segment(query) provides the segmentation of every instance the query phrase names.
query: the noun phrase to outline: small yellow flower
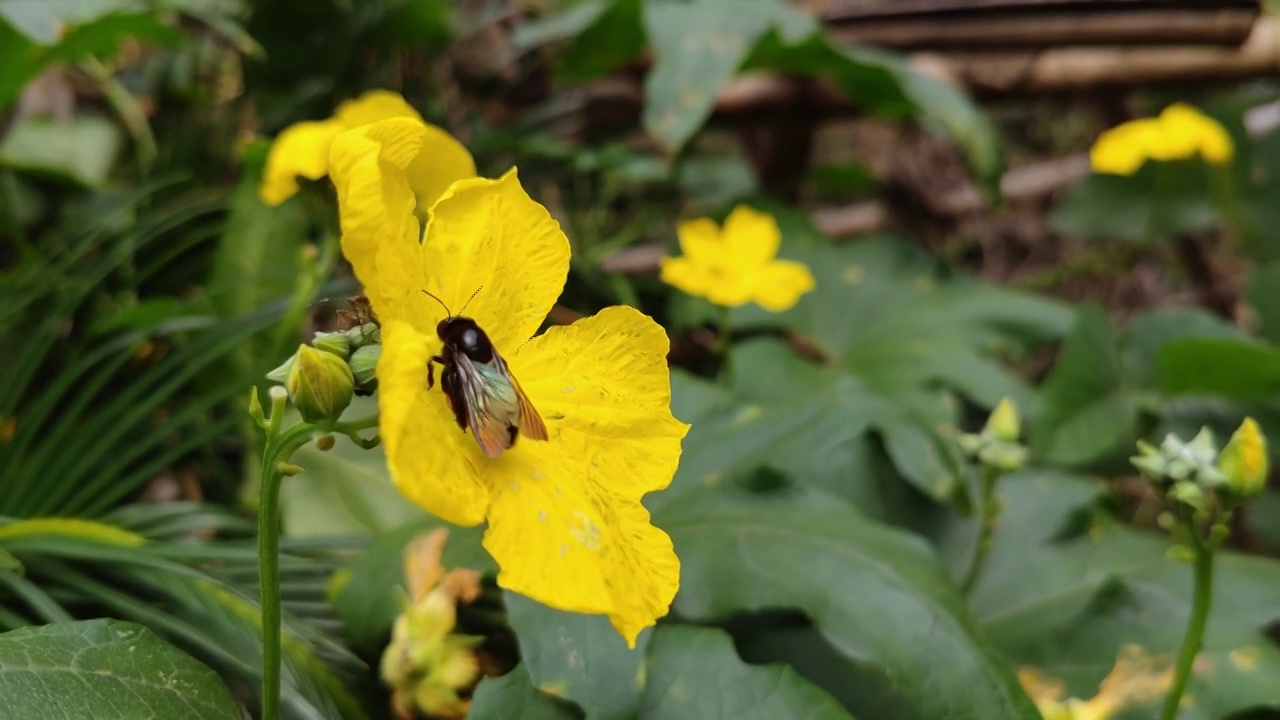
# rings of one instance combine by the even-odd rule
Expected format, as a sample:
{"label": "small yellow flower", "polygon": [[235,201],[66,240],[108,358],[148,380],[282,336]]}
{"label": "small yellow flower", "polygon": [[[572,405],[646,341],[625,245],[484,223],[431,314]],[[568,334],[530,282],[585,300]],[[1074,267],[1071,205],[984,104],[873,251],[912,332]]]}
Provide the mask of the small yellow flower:
{"label": "small yellow flower", "polygon": [[1257,495],[1264,489],[1269,475],[1269,464],[1266,440],[1257,422],[1252,417],[1246,417],[1219,455],[1216,468],[1226,476],[1226,487],[1239,496],[1250,497]]}
{"label": "small yellow flower", "polygon": [[[689,428],[671,416],[667,334],[657,323],[630,307],[611,307],[578,322],[534,335],[563,289],[571,259],[568,239],[545,209],[526,195],[513,169],[499,180],[474,178],[454,181],[440,198],[423,200],[408,176],[423,152],[431,152],[426,125],[400,117],[342,133],[333,143],[330,172],[338,193],[345,250],[382,324],[383,351],[378,366],[380,429],[392,479],[404,494],[438,517],[462,526],[489,522],[483,543],[499,565],[498,584],[549,605],[568,611],[606,615],[628,642],[666,613],[678,587],[679,565],[668,536],[652,525],[640,498],[669,484],[678,463],[681,440]],[[435,327],[446,313],[424,290],[436,295],[455,312],[462,309],[484,329],[546,424],[548,441],[522,440],[496,458],[486,457],[474,439],[458,428],[441,388],[426,388],[427,362],[443,348]],[[422,205],[430,208],[424,234],[414,210]]]}
{"label": "small yellow flower", "polygon": [[[298,177],[316,180],[328,174],[330,148],[335,137],[343,131],[364,126],[385,119],[397,117],[413,118],[421,122],[421,116],[398,94],[383,90],[372,90],[341,104],[332,118],[321,121],[306,121],[293,124],[279,134],[269,150],[258,197],[266,204],[278,206],[298,191]],[[434,195],[438,197],[453,179],[475,175],[474,161],[466,149],[443,130],[434,126],[426,125],[432,151],[424,156],[422,165],[414,172],[426,186],[419,189],[425,194],[431,194],[431,185],[435,185]]]}
{"label": "small yellow flower", "polygon": [[1198,155],[1209,163],[1219,165],[1229,163],[1233,155],[1233,146],[1230,136],[1221,124],[1186,103],[1175,103],[1166,108],[1158,117],[1130,121],[1102,133],[1091,149],[1090,158],[1093,169],[1102,174],[1133,175],[1147,160],[1164,161],[1188,159]]}
{"label": "small yellow flower", "polygon": [[684,257],[661,259],[661,280],[688,294],[705,298],[714,304],[725,307],[737,307],[753,301],[770,312],[782,312],[794,306],[800,297],[814,288],[814,278],[803,263],[776,259],[781,233],[773,216],[740,204],[728,215],[722,229],[707,217],[679,223],[678,236]]}
{"label": "small yellow flower", "polygon": [[1096,695],[1087,701],[1075,698],[1062,699],[1066,689],[1061,681],[1046,678],[1033,668],[1020,668],[1017,674],[1019,682],[1030,697],[1045,720],[1109,720],[1127,708],[1152,702],[1165,694],[1172,683],[1173,671],[1163,660],[1146,655],[1140,647],[1129,645],[1121,649],[1114,667],[1102,682]]}

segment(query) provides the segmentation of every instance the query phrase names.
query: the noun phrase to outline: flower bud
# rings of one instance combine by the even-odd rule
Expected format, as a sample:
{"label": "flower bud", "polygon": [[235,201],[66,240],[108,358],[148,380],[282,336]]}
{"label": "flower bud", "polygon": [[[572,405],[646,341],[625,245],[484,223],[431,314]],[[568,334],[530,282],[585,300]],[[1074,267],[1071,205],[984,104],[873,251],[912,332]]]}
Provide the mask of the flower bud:
{"label": "flower bud", "polygon": [[380,358],[382,345],[366,345],[355,350],[350,359],[349,364],[354,377],[357,394],[368,395],[375,391],[377,387],[376,367]]}
{"label": "flower bud", "polygon": [[352,348],[357,348],[372,345],[380,344],[381,340],[380,333],[380,327],[376,324],[371,322],[355,326],[343,331],[345,337]]}
{"label": "flower bud", "polygon": [[1224,477],[1224,485],[1231,493],[1243,498],[1249,498],[1257,495],[1264,489],[1269,475],[1269,461],[1266,444],[1266,439],[1255,420],[1247,416],[1218,456],[1217,467]]}
{"label": "flower bud", "polygon": [[331,353],[345,360],[349,357],[351,350],[351,346],[349,340],[345,334],[341,332],[328,333],[320,332],[315,335],[312,342],[312,346],[320,350]]}
{"label": "flower bud", "polygon": [[1005,442],[1016,442],[1021,434],[1021,423],[1019,414],[1016,406],[1010,398],[1004,397],[988,418],[984,431],[996,439]]}
{"label": "flower bud", "polygon": [[297,358],[297,352],[280,365],[265,375],[267,379],[277,383],[284,384],[287,380],[291,370]]}
{"label": "flower bud", "polygon": [[335,422],[351,402],[354,389],[353,375],[345,360],[331,353],[321,351],[306,345],[299,347],[285,384],[291,398],[303,420],[313,423]]}

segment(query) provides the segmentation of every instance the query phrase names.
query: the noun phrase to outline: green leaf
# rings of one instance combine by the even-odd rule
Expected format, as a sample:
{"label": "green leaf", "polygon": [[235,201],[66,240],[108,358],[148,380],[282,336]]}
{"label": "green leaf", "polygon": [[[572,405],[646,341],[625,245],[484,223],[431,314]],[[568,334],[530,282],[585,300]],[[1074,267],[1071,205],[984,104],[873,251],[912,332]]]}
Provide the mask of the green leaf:
{"label": "green leaf", "polygon": [[644,5],[644,23],[654,56],[654,63],[644,83],[645,100],[642,121],[644,128],[669,150],[678,150],[699,128],[712,112],[717,93],[737,72],[759,39],[775,24],[808,20],[775,0],[696,0],[686,3],[650,2]]}
{"label": "green leaf", "polygon": [[102,186],[114,164],[122,143],[121,133],[115,124],[103,118],[94,116],[79,116],[65,123],[43,118],[27,118],[10,130],[0,142],[0,165],[56,178],[90,187]]}
{"label": "green leaf", "polygon": [[517,48],[526,49],[554,42],[569,42],[556,57],[556,74],[560,79],[581,81],[607,74],[622,65],[641,56],[646,46],[642,21],[642,0],[594,0],[579,4],[562,13],[522,24],[516,31],[513,41]]}
{"label": "green leaf", "polygon": [[[286,534],[291,537],[319,537],[339,535],[376,535],[422,516],[425,512],[401,495],[389,479],[384,450],[379,446],[365,451],[343,436],[337,436],[332,450],[320,451],[311,443],[295,453],[293,461],[305,469],[302,474],[285,479],[281,487],[282,521]],[[375,410],[373,399],[358,399],[348,411],[348,417],[362,417]]]}
{"label": "green leaf", "polygon": [[717,629],[666,625],[658,628],[650,647],[650,672],[639,720],[667,718],[696,718],[708,720],[764,720],[776,718],[803,718],[815,720],[852,720],[852,716],[826,693],[806,680],[793,669],[782,665],[748,666],[738,657],[729,636]]}
{"label": "green leaf", "polygon": [[17,720],[56,717],[181,717],[238,720],[242,714],[227,688],[213,671],[165,642],[141,625],[111,620],[96,620],[19,629],[0,635],[0,693],[7,717]]}
{"label": "green leaf", "polygon": [[13,100],[17,98],[29,80],[37,75],[43,67],[40,48],[18,29],[0,18],[0,110],[6,109]]}
{"label": "green leaf", "polygon": [[1159,388],[1168,395],[1198,394],[1205,395],[1216,395],[1239,400],[1260,400],[1272,398],[1280,392],[1280,350],[1248,341],[1206,338],[1184,338],[1167,343],[1157,357]]}
{"label": "green leaf", "polygon": [[[984,574],[975,587],[970,601],[987,635],[1015,661],[1066,683],[1068,695],[1084,698],[1094,695],[1122,646],[1137,643],[1147,654],[1172,657],[1179,647],[1189,614],[1192,592],[1190,567],[1169,557],[1164,539],[1117,526],[1114,520],[1088,512],[1100,489],[1095,481],[1058,473],[1030,473],[1005,479],[999,490],[1003,512]],[[1260,632],[1280,616],[1272,597],[1280,576],[1280,562],[1222,552],[1217,559],[1214,602],[1200,661],[1187,693],[1195,700],[1178,714],[1182,720],[1217,720],[1248,708],[1278,705],[1274,679],[1280,671],[1280,651]]]}
{"label": "green leaf", "polygon": [[998,351],[1015,357],[1066,332],[1071,316],[1065,305],[1020,292],[963,279],[945,279],[936,261],[914,245],[890,238],[867,238],[848,245],[832,245],[815,236],[813,229],[790,210],[776,213],[784,236],[781,256],[806,263],[815,276],[816,287],[788,312],[774,316],[752,305],[734,312],[734,327],[785,326],[803,334],[815,344],[830,364],[840,366],[882,395],[897,397],[940,385],[955,388],[984,406],[991,407],[1009,395],[1025,407],[1031,396],[1024,382],[991,356]]}
{"label": "green leaf", "polygon": [[788,608],[803,611],[842,657],[882,671],[891,680],[917,718],[953,717],[1036,720],[1039,716],[1002,659],[979,634],[963,602],[929,548],[912,535],[871,522],[841,503],[798,503],[772,496],[743,497],[741,493],[709,490],[655,513],[656,521],[670,533],[682,563],[681,590],[672,609],[680,617],[699,622],[719,622],[741,613]]}
{"label": "green leaf", "polygon": [[450,530],[441,564],[447,568],[466,567],[488,572],[496,571],[496,565],[481,545],[482,528],[457,528],[425,514],[377,537],[359,556],[336,575],[330,590],[330,602],[343,623],[343,632],[351,647],[365,656],[376,657],[385,646],[393,622],[403,609],[403,603],[406,598],[403,553],[409,542],[420,534],[444,526]]}
{"label": "green leaf", "polygon": [[1207,168],[1200,162],[1182,162],[1164,163],[1148,162],[1133,176],[1093,174],[1074,186],[1050,218],[1053,228],[1063,234],[1092,239],[1116,239],[1139,243],[1148,243],[1217,226],[1218,215],[1211,203],[1210,181]]}
{"label": "green leaf", "polygon": [[558,611],[509,591],[504,594],[508,620],[519,641],[522,661],[534,685],[544,692],[573,701],[596,718],[603,720],[627,720],[635,717],[646,678],[645,652],[652,633],[648,630],[641,632],[635,649],[629,649],[622,637],[610,624],[606,617]]}
{"label": "green leaf", "polygon": [[67,26],[87,24],[112,13],[137,11],[147,9],[147,3],[137,0],[6,0],[0,4],[0,16],[33,41],[46,46],[57,44],[62,37]]}
{"label": "green leaf", "polygon": [[576,716],[552,698],[540,692],[532,684],[528,673],[521,664],[501,677],[487,677],[480,682],[475,691],[468,720],[571,720]]}
{"label": "green leaf", "polygon": [[1254,267],[1249,277],[1246,292],[1246,297],[1258,320],[1260,335],[1272,343],[1280,343],[1280,261],[1274,261],[1267,264]]}
{"label": "green leaf", "polygon": [[1248,337],[1240,328],[1201,308],[1162,308],[1140,314],[1130,319],[1124,333],[1122,357],[1126,373],[1126,380],[1136,387],[1155,390],[1158,386],[1158,357],[1165,347],[1174,340],[1192,337],[1244,340]]}
{"label": "green leaf", "polygon": [[1078,466],[1099,460],[1117,449],[1135,431],[1136,411],[1132,398],[1123,386],[1123,375],[1116,333],[1105,310],[1095,305],[1084,305],[1078,308],[1075,325],[1067,339],[1055,365],[1042,387],[1039,410],[1031,436],[1035,454],[1042,462]]}

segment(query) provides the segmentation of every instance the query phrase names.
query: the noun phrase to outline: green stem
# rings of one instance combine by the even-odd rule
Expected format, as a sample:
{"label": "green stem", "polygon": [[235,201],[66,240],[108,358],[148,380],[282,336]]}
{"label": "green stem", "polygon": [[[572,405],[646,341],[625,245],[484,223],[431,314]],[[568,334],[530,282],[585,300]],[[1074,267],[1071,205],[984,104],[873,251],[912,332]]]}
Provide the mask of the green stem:
{"label": "green stem", "polygon": [[79,64],[99,85],[107,102],[117,114],[128,132],[134,141],[140,173],[144,176],[148,174],[158,155],[158,148],[155,137],[145,112],[137,101],[106,66],[94,57],[88,57]]}
{"label": "green stem", "polygon": [[989,556],[995,530],[1001,510],[999,501],[995,492],[996,483],[1000,474],[992,468],[982,467],[979,478],[981,510],[980,508],[980,526],[978,540],[970,559],[970,563],[961,584],[962,592],[967,595],[976,583]]}
{"label": "green stem", "polygon": [[730,374],[731,321],[731,308],[721,306],[718,321],[715,352],[721,356],[722,363],[721,368],[721,376],[727,384],[732,381]]}
{"label": "green stem", "polygon": [[282,403],[273,403],[272,424],[263,453],[259,507],[258,547],[261,600],[263,663],[261,720],[279,720],[281,685],[281,611],[279,569],[279,497],[281,482],[285,475],[282,471],[294,452],[309,441],[316,427],[307,423],[300,423],[277,433]]}
{"label": "green stem", "polygon": [[1193,555],[1194,589],[1192,609],[1175,668],[1173,681],[1164,703],[1160,716],[1161,720],[1175,720],[1198,653],[1201,647],[1212,602],[1214,549],[1202,537],[1193,520],[1188,520],[1187,525],[1189,541]]}

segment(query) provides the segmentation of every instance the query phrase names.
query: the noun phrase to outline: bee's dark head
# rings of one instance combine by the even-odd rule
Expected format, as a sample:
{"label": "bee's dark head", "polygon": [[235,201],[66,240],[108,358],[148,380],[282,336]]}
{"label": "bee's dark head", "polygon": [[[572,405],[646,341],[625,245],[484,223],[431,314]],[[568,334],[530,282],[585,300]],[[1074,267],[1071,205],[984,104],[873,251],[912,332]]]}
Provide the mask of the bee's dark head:
{"label": "bee's dark head", "polygon": [[469,318],[460,316],[452,316],[441,320],[437,326],[437,334],[447,347],[452,346],[456,348],[472,360],[478,362],[491,362],[493,353],[492,345],[486,334],[475,321]]}

